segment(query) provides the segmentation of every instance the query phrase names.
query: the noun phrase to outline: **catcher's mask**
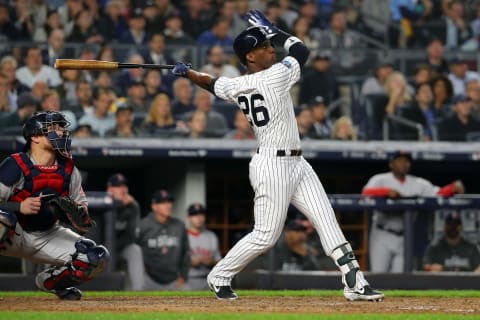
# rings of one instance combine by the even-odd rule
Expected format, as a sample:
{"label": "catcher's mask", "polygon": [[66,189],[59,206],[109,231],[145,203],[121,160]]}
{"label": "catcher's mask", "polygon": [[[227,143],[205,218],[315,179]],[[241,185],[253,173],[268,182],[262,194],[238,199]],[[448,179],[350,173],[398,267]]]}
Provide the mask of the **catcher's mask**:
{"label": "catcher's mask", "polygon": [[[49,111],[45,112],[35,112],[30,119],[26,121],[23,127],[23,135],[26,141],[25,149],[27,150],[30,148],[32,136],[46,136],[55,151],[56,150],[62,157],[71,158],[70,148],[71,144],[70,132],[68,128],[70,124],[65,118],[62,113],[54,111]],[[62,131],[62,136],[58,135],[57,131]]]}

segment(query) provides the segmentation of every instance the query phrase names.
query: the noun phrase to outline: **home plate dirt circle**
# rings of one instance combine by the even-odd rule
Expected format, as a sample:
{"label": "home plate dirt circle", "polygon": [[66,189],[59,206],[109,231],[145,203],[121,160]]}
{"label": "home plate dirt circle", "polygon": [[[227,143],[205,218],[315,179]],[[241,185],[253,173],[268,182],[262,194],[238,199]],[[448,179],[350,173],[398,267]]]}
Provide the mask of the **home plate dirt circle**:
{"label": "home plate dirt circle", "polygon": [[273,297],[243,296],[234,301],[220,301],[212,297],[162,297],[156,296],[122,297],[118,296],[112,297],[88,297],[87,293],[81,301],[61,301],[54,297],[0,297],[0,311],[35,311],[68,312],[113,312],[117,313],[140,312],[175,312],[224,313],[293,313],[300,314],[323,313],[388,313],[392,314],[419,313],[469,314],[480,314],[480,298],[446,298],[402,297],[387,297],[381,302],[349,302],[341,297]]}

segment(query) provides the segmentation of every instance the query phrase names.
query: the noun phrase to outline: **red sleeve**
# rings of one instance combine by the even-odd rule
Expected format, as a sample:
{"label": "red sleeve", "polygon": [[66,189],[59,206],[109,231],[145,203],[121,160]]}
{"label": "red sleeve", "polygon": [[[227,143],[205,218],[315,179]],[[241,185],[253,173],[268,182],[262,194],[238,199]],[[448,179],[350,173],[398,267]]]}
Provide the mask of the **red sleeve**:
{"label": "red sleeve", "polygon": [[373,196],[384,197],[388,196],[388,191],[389,193],[390,188],[384,187],[372,187],[370,188],[364,188],[362,191],[362,195]]}
{"label": "red sleeve", "polygon": [[453,182],[440,188],[437,194],[441,196],[452,196],[455,192],[454,193],[455,182]]}

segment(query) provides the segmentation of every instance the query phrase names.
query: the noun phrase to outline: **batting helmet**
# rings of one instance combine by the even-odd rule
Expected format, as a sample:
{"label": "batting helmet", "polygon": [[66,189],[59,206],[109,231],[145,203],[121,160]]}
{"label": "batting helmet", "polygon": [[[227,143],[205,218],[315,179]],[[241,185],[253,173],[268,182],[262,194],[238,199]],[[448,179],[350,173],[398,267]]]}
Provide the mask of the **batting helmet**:
{"label": "batting helmet", "polygon": [[236,37],[234,41],[233,46],[235,53],[241,62],[246,66],[246,54],[255,48],[263,43],[267,40],[265,33],[264,33],[260,27],[252,26],[243,31]]}
{"label": "batting helmet", "polygon": [[[70,134],[67,128],[70,124],[66,119],[62,113],[53,111],[49,111],[45,112],[35,112],[30,119],[26,121],[23,127],[23,135],[27,143],[24,149],[29,149],[31,144],[31,136],[46,136],[50,142],[54,150],[58,151],[63,157],[71,157],[70,150],[71,141]],[[62,131],[63,133],[60,137],[57,133],[57,131]]]}

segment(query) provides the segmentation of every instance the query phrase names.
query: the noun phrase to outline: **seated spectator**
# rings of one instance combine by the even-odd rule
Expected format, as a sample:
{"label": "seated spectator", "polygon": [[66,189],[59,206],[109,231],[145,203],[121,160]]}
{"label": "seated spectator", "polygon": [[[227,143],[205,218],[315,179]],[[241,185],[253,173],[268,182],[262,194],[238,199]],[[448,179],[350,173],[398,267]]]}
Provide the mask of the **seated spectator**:
{"label": "seated spectator", "polygon": [[453,86],[453,91],[454,95],[465,94],[465,85],[468,81],[475,80],[480,80],[480,74],[477,72],[468,70],[468,65],[466,61],[458,57],[451,59],[449,64],[450,72],[448,75],[448,77],[451,82]]}
{"label": "seated spectator", "polygon": [[363,83],[361,89],[361,95],[365,96],[371,94],[385,94],[385,90],[384,88],[387,77],[393,72],[393,66],[390,62],[386,61],[380,61],[376,66],[373,71],[373,75],[368,77]]}
{"label": "seated spectator", "polygon": [[468,81],[465,85],[466,96],[471,99],[472,109],[471,111],[473,116],[478,120],[480,120],[480,81],[475,79],[475,80]]}
{"label": "seated spectator", "polygon": [[16,98],[14,102],[12,95],[9,94],[9,87],[10,89],[8,77],[4,74],[0,73],[0,116],[4,113],[8,113],[16,110],[17,107],[16,102]]}
{"label": "seated spectator", "polygon": [[106,89],[113,90],[117,95],[121,95],[120,90],[116,89],[113,85],[114,80],[112,79],[111,72],[107,71],[101,71],[97,73],[96,72],[94,79],[93,86],[96,90],[101,89]]}
{"label": "seated spectator", "polygon": [[[41,28],[36,28],[33,34],[32,39],[34,42],[41,43],[47,42],[49,35],[53,30],[58,29],[62,29],[63,31],[63,26],[61,21],[60,16],[57,10],[48,10],[45,22]],[[44,62],[45,65],[49,63]]]}
{"label": "seated spectator", "polygon": [[12,102],[12,106],[16,109],[16,101],[19,95],[24,92],[30,91],[30,88],[20,83],[16,78],[16,71],[18,64],[16,59],[12,56],[7,55],[0,58],[0,73],[6,77],[8,81],[8,92],[9,98]]}
{"label": "seated spectator", "polygon": [[114,50],[113,47],[107,44],[105,44],[101,46],[96,56],[96,60],[105,61],[117,61],[117,59],[115,56]]}
{"label": "seated spectator", "polygon": [[117,105],[117,108],[115,112],[115,126],[111,129],[107,130],[105,133],[105,137],[134,137],[138,135],[137,130],[133,125],[133,114],[134,108],[127,102],[122,104]]}
{"label": "seated spectator", "polygon": [[295,109],[295,114],[299,135],[301,140],[313,138],[315,133],[313,126],[313,114],[312,110],[305,105],[302,105]]}
{"label": "seated spectator", "polygon": [[98,89],[94,96],[94,111],[90,113],[86,113],[83,117],[80,118],[78,122],[80,124],[89,124],[96,133],[103,137],[107,131],[115,127],[115,119],[112,113],[109,113],[110,107],[114,100],[114,94],[112,90],[106,89]]}
{"label": "seated spectator", "polygon": [[92,127],[88,124],[79,124],[75,130],[74,129],[72,134],[74,138],[91,138],[96,136],[97,135],[94,131],[93,133]]}
{"label": "seated spectator", "polygon": [[243,19],[243,15],[247,12],[242,8],[248,7],[248,3],[246,6],[242,4],[248,1],[242,0],[243,1],[231,0],[226,0],[219,4],[218,14],[229,21],[229,37],[235,38],[237,35],[248,27],[248,22]]}
{"label": "seated spectator", "polygon": [[33,15],[31,12],[32,8],[30,7],[30,3],[27,1],[14,1],[13,4],[13,9],[10,13],[13,21],[15,19],[15,27],[17,30],[17,34],[14,40],[19,41],[31,41],[31,36],[34,30],[34,26]]}
{"label": "seated spectator", "polygon": [[463,1],[459,0],[452,0],[448,1],[446,5],[447,9],[444,13],[445,14],[446,30],[446,38],[445,47],[448,49],[460,49],[464,43],[466,43],[472,36],[472,32],[468,23],[464,17],[464,6]]}
{"label": "seated spectator", "polygon": [[[330,66],[330,53],[326,52],[320,52],[314,56],[309,69],[305,71],[303,78],[300,83],[299,92],[299,99],[298,103],[301,104],[309,103],[313,98],[319,95],[323,97],[327,105],[335,100],[339,98],[340,94],[336,77]],[[321,82],[321,86],[317,85]]]}
{"label": "seated spectator", "polygon": [[453,99],[453,115],[443,121],[439,126],[439,140],[446,141],[467,141],[467,137],[469,133],[478,132],[480,131],[480,122],[474,118],[471,112],[472,105],[471,103],[471,99],[463,95],[456,95]]}
{"label": "seated spectator", "polygon": [[[150,64],[164,65],[169,64],[174,64],[175,61],[167,54],[165,52],[165,41],[164,36],[160,33],[155,33],[150,36],[148,43],[148,50],[142,54],[145,63]],[[168,69],[159,70],[162,74],[168,76],[170,73]]]}
{"label": "seated spectator", "polygon": [[[144,77],[145,69],[143,68],[129,68],[123,70],[116,79],[115,83],[115,87],[117,87],[121,96],[126,96],[129,86],[131,82],[142,82]],[[139,64],[143,64],[144,60],[142,56],[138,54],[132,54],[127,58],[127,63]]]}
{"label": "seated spectator", "polygon": [[187,231],[184,223],[179,219],[172,216],[172,207],[173,197],[169,191],[165,190],[158,190],[153,193],[151,203],[151,210],[146,217],[141,220],[139,226],[139,230],[136,242],[142,249],[144,260],[146,275],[143,290],[187,290],[186,282],[188,279],[188,274],[190,267],[190,250]]}
{"label": "seated spectator", "polygon": [[69,123],[69,130],[75,130],[77,123],[77,119],[74,113],[68,110],[61,110],[60,98],[57,92],[53,90],[49,90],[49,91],[45,93],[42,97],[40,104],[40,111],[54,111],[61,112],[65,117],[65,118]]}
{"label": "seated spectator", "polygon": [[233,38],[229,36],[229,21],[224,17],[218,17],[214,22],[211,28],[203,32],[199,35],[197,39],[196,44],[200,46],[209,46],[218,45],[226,47],[230,47],[233,43]]}
{"label": "seated spectator", "polygon": [[50,90],[46,82],[41,80],[39,80],[34,83],[32,88],[31,89],[31,93],[34,97],[40,101],[45,94]]}
{"label": "seated spectator", "polygon": [[309,49],[317,49],[319,46],[318,42],[312,35],[309,21],[306,17],[302,16],[301,16],[294,19],[292,27],[293,35],[300,39]]}
{"label": "seated spectator", "polygon": [[166,94],[160,93],[155,97],[151,103],[147,114],[142,125],[142,129],[144,134],[151,135],[159,135],[163,136],[168,137],[174,136],[176,133],[177,125],[179,129],[184,128],[186,131],[186,125],[179,123],[177,124],[172,115],[170,102],[170,98]]}
{"label": "seated spectator", "polygon": [[60,85],[62,82],[59,72],[52,67],[42,64],[41,50],[37,47],[30,47],[26,49],[24,61],[25,62],[25,66],[18,68],[16,72],[16,76],[17,80],[28,88],[32,88],[34,83],[37,81],[43,81],[47,83],[50,88],[54,88]]}
{"label": "seated spectator", "polygon": [[311,100],[308,107],[312,110],[313,116],[313,127],[314,131],[313,138],[318,139],[330,139],[332,127],[333,125],[331,121],[328,116],[328,112],[327,107],[324,100],[322,96],[317,96]]}
{"label": "seated spectator", "polygon": [[73,101],[76,97],[76,88],[77,84],[81,79],[81,71],[72,69],[68,69],[64,70],[61,70],[60,74],[62,79],[62,84],[56,89],[63,101],[68,100]]}
{"label": "seated spectator", "polygon": [[110,39],[111,41],[118,42],[122,34],[127,30],[128,26],[126,19],[122,11],[122,4],[120,0],[109,0],[106,4],[104,10],[101,14],[98,25],[99,31],[102,36],[106,39]]}
{"label": "seated spectator", "polygon": [[202,32],[208,29],[211,25],[214,16],[211,11],[209,11],[207,6],[204,6],[201,2],[197,1],[186,1],[184,9],[180,11],[180,16],[182,21],[183,29],[186,33],[194,39],[197,39]]}
{"label": "seated spectator", "polygon": [[235,114],[234,125],[235,129],[227,133],[224,137],[225,139],[244,140],[252,140],[256,138],[253,132],[252,127],[249,122],[242,110],[237,110]]}
{"label": "seated spectator", "polygon": [[99,32],[97,28],[94,23],[94,20],[89,11],[83,9],[75,15],[74,23],[72,31],[67,38],[68,42],[88,44],[100,44],[104,42],[104,38]]}
{"label": "seated spectator", "polygon": [[202,67],[200,71],[207,73],[214,77],[218,77],[222,76],[229,77],[236,77],[240,75],[240,73],[237,68],[227,63],[225,58],[224,51],[222,47],[218,45],[214,45],[207,50],[207,59],[208,63]]}
{"label": "seated spectator", "polygon": [[385,114],[398,114],[403,107],[408,104],[411,100],[411,88],[409,87],[405,77],[402,73],[398,72],[392,72],[387,78],[385,82],[385,89],[388,99],[387,105],[385,107]]}
{"label": "seated spectator", "polygon": [[0,130],[4,132],[10,128],[15,131],[15,135],[18,135],[19,129],[25,122],[27,120],[32,116],[35,111],[38,111],[39,101],[29,93],[26,92],[21,94],[18,98],[17,103],[17,108],[15,112],[5,113],[0,115]]}
{"label": "seated spectator", "polygon": [[352,121],[349,117],[345,116],[343,116],[339,118],[334,122],[331,134],[331,139],[336,140],[345,140],[343,141],[352,140],[357,140],[357,137],[356,130],[353,125]]}
{"label": "seated spectator", "polygon": [[200,110],[195,110],[195,111],[191,113],[190,117],[187,120],[187,125],[188,129],[187,133],[185,137],[193,139],[203,138],[208,137],[205,132],[206,126],[206,121],[207,116],[206,116],[205,112],[204,112]]}
{"label": "seated spectator", "polygon": [[167,87],[163,85],[163,80],[159,71],[154,69],[149,69],[145,71],[144,83],[146,96],[145,99],[145,104],[148,108],[154,98],[160,93],[164,93],[170,96],[170,93]]}
{"label": "seated spectator", "polygon": [[[212,110],[212,94],[206,90],[198,88],[195,93],[194,100],[195,110],[204,112],[206,116],[206,127],[203,133],[211,137],[223,137],[228,130],[227,122],[224,116],[220,113]],[[184,115],[184,120],[189,119],[191,114],[192,113],[188,113]]]}
{"label": "seated spectator", "polygon": [[119,40],[120,43],[141,46],[147,45],[149,35],[145,27],[146,25],[146,20],[143,14],[142,8],[133,8],[130,13],[131,13],[128,22],[128,30],[124,31]]}
{"label": "seated spectator", "polygon": [[445,219],[444,230],[444,236],[435,243],[430,244],[426,251],[423,261],[423,267],[425,271],[438,272],[444,271],[465,272],[473,271],[474,272],[480,272],[480,252],[477,246],[467,240],[461,235],[462,227],[462,221],[460,216],[456,211],[447,215]]}
{"label": "seated spectator", "polygon": [[289,271],[317,270],[321,269],[319,263],[316,257],[315,249],[307,244],[307,236],[306,229],[302,224],[302,223],[295,219],[292,219],[286,222],[283,234],[279,241],[277,243],[274,248],[274,270]]}
{"label": "seated spectator", "polygon": [[451,81],[445,75],[441,74],[433,77],[431,83],[433,95],[433,105],[436,118],[445,118],[451,115],[451,100],[453,96],[453,87]]}
{"label": "seated spectator", "polygon": [[193,290],[201,290],[208,289],[207,280],[207,276],[211,269],[221,258],[219,248],[218,238],[216,234],[206,228],[206,210],[204,206],[199,203],[193,203],[188,208],[188,222],[189,226],[187,231],[188,235],[190,250],[190,256],[191,264],[189,272],[187,286]]}
{"label": "seated spectator", "polygon": [[172,105],[172,113],[175,119],[182,119],[186,113],[194,111],[196,109],[194,104],[192,102],[192,88],[191,83],[188,79],[184,78],[177,78],[173,83],[173,97],[174,97]]}
{"label": "seated spectator", "polygon": [[145,112],[147,108],[145,98],[146,100],[146,90],[143,81],[136,81],[134,80],[129,83],[127,90],[127,94],[126,97],[129,104],[133,108],[135,112]]}
{"label": "seated spectator", "polygon": [[413,88],[417,88],[419,86],[424,83],[430,83],[431,79],[432,79],[433,71],[431,67],[429,65],[425,64],[419,64],[415,66],[415,67],[412,79],[411,78],[410,84]]}
{"label": "seated spectator", "polygon": [[435,37],[431,39],[426,48],[427,59],[425,63],[429,65],[437,74],[447,74],[449,71],[448,63],[444,57],[444,44],[441,39]]}
{"label": "seated spectator", "polygon": [[0,2],[0,25],[1,35],[3,35],[6,39],[1,38],[3,39],[1,40],[8,40],[13,41],[17,39],[18,39],[19,35],[18,29],[16,28],[15,23],[12,19],[10,15],[9,8],[10,10],[8,3],[6,2]]}
{"label": "seated spectator", "polygon": [[92,102],[93,96],[91,85],[87,81],[83,80],[79,80],[76,84],[75,91],[75,95],[74,99],[68,100],[66,102],[65,110],[69,110],[73,112],[79,120],[84,114],[93,112],[94,106]]}
{"label": "seated spectator", "polygon": [[114,254],[127,265],[128,279],[128,289],[137,291],[143,289],[144,283],[144,265],[142,251],[139,245],[135,243],[137,231],[140,219],[140,207],[134,197],[129,193],[129,189],[127,184],[127,180],[123,174],[116,173],[108,177],[106,192],[112,196],[113,200],[113,212],[115,219],[114,227],[115,235],[115,243]]}
{"label": "seated spectator", "polygon": [[195,40],[187,33],[183,29],[183,23],[181,18],[179,14],[175,12],[173,12],[166,17],[165,26],[163,33],[165,37],[165,43],[168,45],[191,45],[195,44]]}

